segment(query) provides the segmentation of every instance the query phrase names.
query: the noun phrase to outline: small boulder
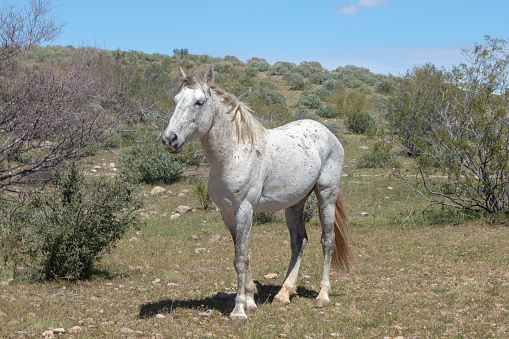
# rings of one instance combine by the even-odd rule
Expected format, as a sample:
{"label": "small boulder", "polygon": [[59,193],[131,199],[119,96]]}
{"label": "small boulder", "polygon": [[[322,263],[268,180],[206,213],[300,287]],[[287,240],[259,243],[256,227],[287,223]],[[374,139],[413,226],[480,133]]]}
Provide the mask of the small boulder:
{"label": "small boulder", "polygon": [[74,335],[81,333],[84,330],[79,326],[75,326],[71,328],[68,331],[69,334]]}
{"label": "small boulder", "polygon": [[369,215],[370,214],[366,212],[362,212],[358,215],[361,217],[364,217]]}
{"label": "small boulder", "polygon": [[174,213],[176,214],[172,214],[170,217],[171,221],[172,220],[176,219],[180,217],[180,214],[178,213]]}
{"label": "small boulder", "polygon": [[166,192],[166,189],[160,186],[155,186],[150,192],[151,195],[160,194]]}
{"label": "small boulder", "polygon": [[176,210],[177,212],[177,213],[181,214],[186,213],[192,210],[192,207],[188,206],[186,206],[180,205],[182,206],[178,206]]}

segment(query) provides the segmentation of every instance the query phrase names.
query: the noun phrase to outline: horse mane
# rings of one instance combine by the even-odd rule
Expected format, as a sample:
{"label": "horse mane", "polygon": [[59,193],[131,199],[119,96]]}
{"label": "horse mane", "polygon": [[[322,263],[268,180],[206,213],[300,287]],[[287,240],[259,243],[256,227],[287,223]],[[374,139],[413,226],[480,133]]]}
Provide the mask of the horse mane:
{"label": "horse mane", "polygon": [[[236,97],[230,94],[213,84],[210,88],[213,93],[218,97],[220,102],[225,108],[232,120],[234,126],[236,138],[238,143],[245,143],[249,141],[252,145],[265,134],[266,130],[263,126],[251,113],[252,112],[246,104],[236,99]],[[184,87],[200,88],[206,92],[207,85],[206,84],[205,73],[200,73],[189,76],[187,74],[181,81],[180,90]]]}

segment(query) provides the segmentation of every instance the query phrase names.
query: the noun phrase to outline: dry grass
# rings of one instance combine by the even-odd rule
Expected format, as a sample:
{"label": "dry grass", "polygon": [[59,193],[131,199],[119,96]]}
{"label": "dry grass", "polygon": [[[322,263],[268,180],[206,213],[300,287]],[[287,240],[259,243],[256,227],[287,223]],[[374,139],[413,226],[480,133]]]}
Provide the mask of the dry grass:
{"label": "dry grass", "polygon": [[[414,196],[396,179],[390,176],[391,170],[357,170],[351,160],[361,155],[358,146],[365,142],[361,139],[350,137],[346,149],[350,158],[343,185],[346,209],[351,219],[350,239],[355,259],[351,272],[332,272],[332,305],[324,309],[316,309],[312,306],[319,287],[322,261],[318,220],[313,220],[307,228],[310,240],[301,268],[298,295],[287,308],[271,304],[286,271],[290,255],[289,236],[282,218],[271,224],[255,226],[251,242],[251,255],[254,279],[259,280],[258,311],[250,316],[246,326],[234,328],[227,324],[228,315],[233,308],[236,278],[233,267],[233,243],[216,210],[190,212],[173,221],[168,218],[178,205],[198,206],[193,184],[183,183],[165,187],[176,192],[186,187],[191,192],[185,197],[177,199],[176,194],[149,196],[149,186],[142,188],[147,200],[144,212],[148,215],[141,227],[143,234],[132,233],[119,243],[115,250],[104,258],[93,280],[75,283],[53,282],[43,284],[11,283],[0,288],[0,337],[38,337],[49,328],[81,326],[84,332],[74,337],[93,338],[221,337],[250,338],[305,338],[338,337],[342,338],[389,337],[509,337],[509,233],[506,224],[489,225],[482,220],[441,223],[423,222],[421,214],[414,212],[415,225],[408,218]],[[262,277],[268,273],[278,273],[277,281],[267,281]],[[226,298],[216,298],[218,292],[226,292]],[[359,217],[359,212],[369,212],[367,217]],[[189,239],[191,235],[198,236],[198,240]],[[431,217],[440,213],[432,210]]]}

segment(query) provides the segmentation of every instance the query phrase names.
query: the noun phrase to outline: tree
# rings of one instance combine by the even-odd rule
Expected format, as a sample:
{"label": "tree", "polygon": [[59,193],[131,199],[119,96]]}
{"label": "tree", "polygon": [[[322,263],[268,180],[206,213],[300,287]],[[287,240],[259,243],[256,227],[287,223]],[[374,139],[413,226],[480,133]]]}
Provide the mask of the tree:
{"label": "tree", "polygon": [[17,55],[37,44],[55,38],[60,32],[63,25],[55,21],[51,14],[51,5],[49,1],[39,0],[31,0],[28,6],[20,9],[10,3],[3,5],[0,9],[1,42],[0,56],[0,194],[7,190],[19,191],[21,183],[48,181],[52,177],[48,174],[62,161],[83,156],[85,147],[95,143],[117,132],[120,119],[126,110],[124,91],[125,86],[120,82],[122,70],[109,55],[94,48],[81,48],[76,51],[63,63],[51,58],[39,64],[29,65],[17,59]]}
{"label": "tree", "polygon": [[5,66],[19,53],[23,50],[32,46],[47,42],[53,41],[61,32],[64,24],[57,21],[55,17],[51,15],[52,8],[50,0],[30,0],[27,6],[19,9],[15,3],[4,1],[0,7],[0,75],[2,75]]}
{"label": "tree", "polygon": [[431,64],[416,68],[398,80],[389,107],[388,117],[390,124],[390,139],[405,151],[416,164],[419,179],[417,183],[410,182],[405,177],[400,176],[412,189],[433,204],[439,204],[467,210],[492,212],[509,211],[509,127],[508,111],[509,105],[508,72],[509,58],[508,41],[487,37],[484,44],[476,44],[472,49],[463,51],[467,61],[450,70],[440,69]]}

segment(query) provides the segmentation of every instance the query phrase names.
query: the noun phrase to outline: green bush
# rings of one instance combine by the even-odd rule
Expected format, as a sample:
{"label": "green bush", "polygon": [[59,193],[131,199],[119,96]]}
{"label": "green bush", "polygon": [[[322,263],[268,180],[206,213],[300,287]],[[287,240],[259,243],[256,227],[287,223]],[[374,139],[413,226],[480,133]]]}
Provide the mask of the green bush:
{"label": "green bush", "polygon": [[311,194],[306,202],[306,203],[304,207],[304,211],[303,215],[305,223],[309,223],[313,217],[317,214],[318,210],[318,202],[315,194]]}
{"label": "green bush", "polygon": [[392,156],[390,152],[391,148],[390,145],[379,142],[374,145],[374,148],[372,153],[363,154],[357,165],[358,168],[382,168],[388,165],[392,160]]}
{"label": "green bush", "polygon": [[150,144],[146,144],[129,148],[122,156],[118,167],[121,175],[131,182],[136,183],[146,183],[150,184],[161,183],[170,184],[179,180],[182,172],[186,166],[186,162],[182,156],[172,156],[165,151],[162,147]]}
{"label": "green bush", "polygon": [[358,114],[354,112],[346,113],[346,118],[345,123],[347,128],[352,132],[358,134],[365,134],[373,132],[376,130],[379,124],[376,116],[366,112]]}
{"label": "green bush", "polygon": [[201,207],[205,210],[209,209],[212,205],[212,201],[208,193],[207,186],[202,182],[204,181],[199,181],[195,188],[195,191],[198,197]]}
{"label": "green bush", "polygon": [[325,105],[327,106],[322,106],[317,109],[316,114],[321,117],[324,118],[334,118],[338,116],[338,111],[333,107],[329,105]]}
{"label": "green bush", "polygon": [[253,216],[253,224],[264,224],[272,222],[276,219],[276,213],[274,212],[261,212],[259,213],[254,213]]}
{"label": "green bush", "polygon": [[289,85],[291,90],[303,90],[305,86],[305,80],[303,76],[298,73],[292,73],[288,72],[283,75],[283,80]]}
{"label": "green bush", "polygon": [[296,104],[298,106],[302,106],[307,107],[313,109],[317,109],[321,106],[322,102],[319,96],[315,95],[311,94],[313,95],[309,95],[299,98],[299,99]]}
{"label": "green bush", "polygon": [[319,117],[316,115],[312,113],[305,107],[299,107],[293,112],[294,120],[308,119],[315,120],[319,120]]}
{"label": "green bush", "polygon": [[297,66],[293,63],[281,61],[277,61],[272,67],[269,72],[270,75],[285,75],[283,74],[294,72]]}
{"label": "green bush", "polygon": [[63,279],[72,280],[88,278],[93,271],[94,265],[131,228],[137,224],[138,220],[135,211],[142,206],[134,197],[134,186],[119,180],[92,180],[85,177],[81,167],[74,163],[58,168],[55,174],[55,191],[51,194],[32,193],[24,203],[9,207],[3,204],[0,220],[1,238],[4,261],[11,262],[14,277],[20,276],[34,280]]}
{"label": "green bush", "polygon": [[325,125],[337,138],[341,140],[342,128],[340,124],[336,122],[328,122],[330,123],[326,123]]}

